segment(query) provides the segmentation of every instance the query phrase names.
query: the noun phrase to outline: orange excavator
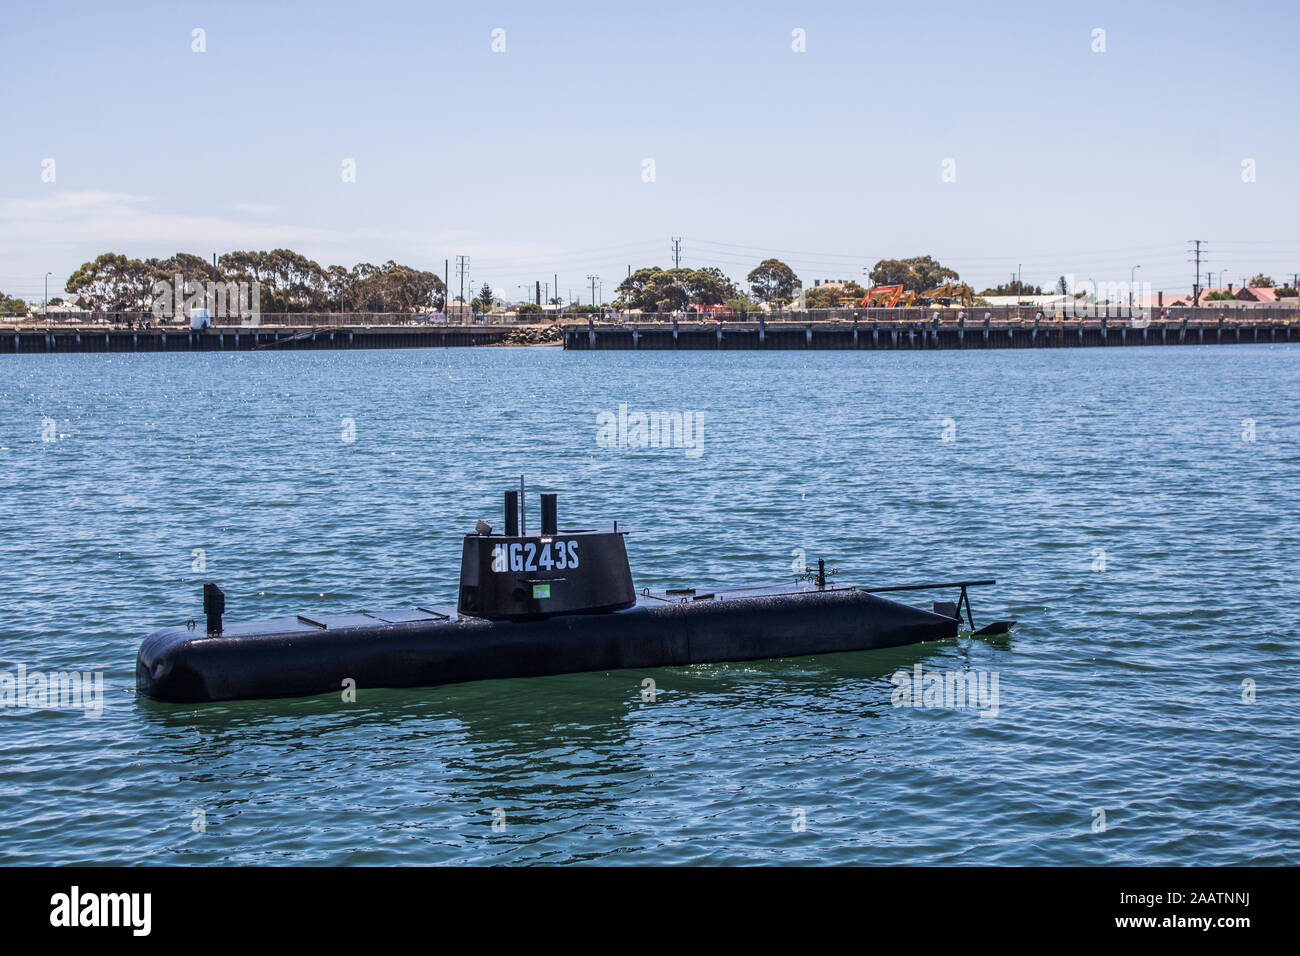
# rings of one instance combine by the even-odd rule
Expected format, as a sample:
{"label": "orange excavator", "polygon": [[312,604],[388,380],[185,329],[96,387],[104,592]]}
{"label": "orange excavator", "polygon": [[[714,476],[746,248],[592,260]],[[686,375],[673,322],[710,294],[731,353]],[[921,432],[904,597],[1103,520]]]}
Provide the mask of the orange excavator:
{"label": "orange excavator", "polygon": [[867,290],[860,303],[860,307],[867,308],[881,308],[905,307],[915,302],[915,294],[905,290],[902,284],[875,286]]}
{"label": "orange excavator", "polygon": [[902,284],[880,285],[867,290],[860,303],[860,307],[871,308],[884,308],[939,305],[943,307],[958,305],[964,307],[971,307],[974,298],[973,291],[969,285],[963,284],[947,283],[925,291],[919,294],[906,290]]}

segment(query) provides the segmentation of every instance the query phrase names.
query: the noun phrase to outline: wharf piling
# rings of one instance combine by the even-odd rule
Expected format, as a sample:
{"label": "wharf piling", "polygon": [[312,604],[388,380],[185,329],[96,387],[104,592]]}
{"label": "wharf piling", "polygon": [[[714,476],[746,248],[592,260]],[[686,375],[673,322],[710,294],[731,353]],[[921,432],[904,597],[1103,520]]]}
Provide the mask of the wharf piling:
{"label": "wharf piling", "polygon": [[443,326],[407,327],[366,326],[352,327],[256,327],[218,326],[199,331],[183,328],[130,329],[97,327],[0,327],[0,354],[178,352],[421,348],[508,344],[519,331],[520,326]]}
{"label": "wharf piling", "polygon": [[1136,322],[1126,319],[1088,317],[1068,320],[975,321],[942,321],[877,319],[713,321],[686,320],[601,322],[593,320],[563,324],[563,348],[571,350],[897,350],[1111,347],[1171,345],[1216,345],[1300,342],[1300,323],[1292,319],[1265,318],[1224,321],[1176,317]]}

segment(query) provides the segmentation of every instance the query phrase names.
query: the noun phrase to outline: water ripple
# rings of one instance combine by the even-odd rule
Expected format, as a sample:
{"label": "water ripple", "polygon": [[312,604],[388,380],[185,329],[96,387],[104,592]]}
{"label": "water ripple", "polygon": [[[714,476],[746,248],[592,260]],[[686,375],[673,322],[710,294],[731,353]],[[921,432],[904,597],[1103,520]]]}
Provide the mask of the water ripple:
{"label": "water ripple", "polygon": [[[613,863],[1294,864],[1300,856],[1299,654],[1290,620],[1300,529],[1293,502],[1300,451],[1295,347],[972,353],[564,353],[549,348],[337,353],[6,357],[0,376],[0,670],[103,671],[106,691],[102,717],[55,709],[0,709],[0,862],[131,864]],[[452,600],[461,537],[523,471],[535,489],[560,491],[562,514],[575,523],[614,517],[639,531],[629,541],[638,586],[776,580],[821,555],[854,583],[993,574],[999,585],[974,592],[976,618],[1017,617],[1022,624],[1005,641],[959,640],[886,652],[362,693],[354,705],[333,698],[170,707],[134,697],[134,652],[146,631],[198,615],[200,582],[220,580],[235,618]],[[628,407],[704,413],[703,451],[603,448],[596,442],[596,414]],[[998,674],[998,711],[894,707],[892,674]],[[654,677],[657,699],[641,700],[642,678]]]}

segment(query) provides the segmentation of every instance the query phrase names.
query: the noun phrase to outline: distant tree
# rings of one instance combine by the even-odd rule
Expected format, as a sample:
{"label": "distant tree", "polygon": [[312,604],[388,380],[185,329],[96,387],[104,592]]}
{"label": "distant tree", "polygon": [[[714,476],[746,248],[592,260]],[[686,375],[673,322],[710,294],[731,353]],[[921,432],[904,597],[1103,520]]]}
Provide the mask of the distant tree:
{"label": "distant tree", "polygon": [[65,289],[77,294],[97,307],[110,302],[117,295],[118,269],[119,261],[124,262],[126,258],[113,253],[103,253],[94,260],[81,264],[64,283]]}
{"label": "distant tree", "polygon": [[1061,275],[1058,279],[1057,285],[1055,290],[1058,294],[1065,295],[1069,293],[1069,287],[1065,276]]}
{"label": "distant tree", "polygon": [[164,260],[154,259],[146,260],[155,273],[155,278],[164,281],[171,281],[177,273],[182,276],[183,281],[202,283],[223,279],[222,270],[206,258],[189,253],[179,252]]}
{"label": "distant tree", "polygon": [[[401,265],[391,260],[379,265],[362,262],[349,269],[339,265],[324,266],[287,248],[268,252],[238,251],[219,256],[217,281],[245,281],[259,285],[262,310],[316,312],[337,309],[342,295],[343,308],[350,312],[405,313],[445,309],[446,299],[443,279],[435,273]],[[202,261],[190,256],[191,262],[179,261],[187,268]]]}
{"label": "distant tree", "polygon": [[1276,293],[1279,298],[1286,298],[1297,297],[1297,291],[1295,287],[1289,286],[1285,286],[1277,288]]}
{"label": "distant tree", "polygon": [[1272,278],[1260,273],[1251,278],[1247,284],[1250,287],[1266,287],[1271,288],[1275,286],[1274,280]]}
{"label": "distant tree", "polygon": [[327,284],[327,274],[318,263],[292,250],[281,248],[266,254],[267,280],[270,285],[271,309],[281,311],[317,311],[325,307],[325,291]]}
{"label": "distant tree", "polygon": [[371,281],[377,280],[386,311],[397,312],[418,312],[441,307],[444,292],[442,279],[435,273],[400,265],[390,260]]}
{"label": "distant tree", "polygon": [[798,277],[788,265],[774,257],[764,260],[746,276],[747,280],[750,284],[753,295],[759,302],[790,301],[799,282]]}
{"label": "distant tree", "polygon": [[[1043,295],[1041,286],[1033,286],[1011,278],[1007,283],[986,289],[979,295],[986,296],[1005,296],[1014,295],[1018,296],[1029,295]],[[1082,293],[1077,293],[1076,298]]]}
{"label": "distant tree", "polygon": [[928,255],[901,259],[883,259],[877,262],[869,274],[874,285],[887,285],[902,284],[907,291],[921,292],[948,282],[956,282],[960,276],[955,270],[945,267]]}
{"label": "distant tree", "polygon": [[621,309],[639,309],[645,311],[679,311],[692,304],[703,305],[720,304],[739,295],[739,291],[731,280],[717,268],[690,269],[680,268],[665,270],[659,267],[647,267],[635,271],[623,280],[616,289],[617,295],[615,306]]}
{"label": "distant tree", "polygon": [[26,315],[28,310],[26,302],[20,299],[10,297],[4,293],[0,291],[0,314],[6,315],[19,316]]}
{"label": "distant tree", "polygon": [[807,309],[826,309],[838,307],[840,299],[839,290],[819,286],[805,291],[804,300]]}
{"label": "distant tree", "polygon": [[84,263],[74,271],[64,285],[67,291],[79,294],[97,309],[129,311],[147,307],[155,277],[154,269],[144,262],[115,253],[104,253],[92,261]]}
{"label": "distant tree", "polygon": [[685,309],[691,300],[690,292],[685,283],[690,270],[678,268],[671,270],[657,270],[658,274],[652,277],[644,292],[641,308],[661,312],[670,312]]}
{"label": "distant tree", "polygon": [[[332,265],[326,268],[324,278],[325,293],[328,303],[327,308],[341,308],[345,310],[348,308],[347,293],[351,278],[349,270],[339,265]],[[353,305],[355,311],[355,301]]]}
{"label": "distant tree", "polygon": [[805,305],[811,309],[827,309],[856,304],[860,302],[866,291],[861,285],[856,282],[851,281],[838,287],[819,286],[805,292]]}
{"label": "distant tree", "polygon": [[644,267],[634,271],[617,285],[615,305],[621,309],[637,309],[653,311],[658,298],[652,297],[651,288],[660,282],[666,271],[659,267]]}
{"label": "distant tree", "polygon": [[490,310],[494,297],[493,291],[489,283],[484,282],[479,291],[478,298],[480,302],[486,303],[487,307],[484,311]]}
{"label": "distant tree", "polygon": [[337,308],[340,290],[343,294],[345,310],[355,312],[410,313],[444,309],[445,305],[445,291],[442,278],[435,273],[400,265],[391,260],[380,266],[362,262],[349,270],[333,265],[321,273],[321,281],[329,297],[322,304],[324,308]]}
{"label": "distant tree", "polygon": [[701,305],[719,305],[740,292],[732,280],[716,267],[708,267],[689,271],[683,280],[691,303]]}
{"label": "distant tree", "polygon": [[218,265],[225,281],[247,282],[258,286],[260,290],[261,307],[272,312],[274,303],[270,300],[266,283],[270,273],[269,253],[250,251],[235,251],[219,256]]}

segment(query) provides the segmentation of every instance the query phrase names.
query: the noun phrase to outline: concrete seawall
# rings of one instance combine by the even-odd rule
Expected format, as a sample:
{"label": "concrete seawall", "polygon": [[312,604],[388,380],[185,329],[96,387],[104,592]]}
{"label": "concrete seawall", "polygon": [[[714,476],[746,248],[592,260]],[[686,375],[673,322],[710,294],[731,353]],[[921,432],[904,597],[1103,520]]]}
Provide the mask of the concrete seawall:
{"label": "concrete seawall", "polygon": [[[562,325],[562,345],[569,350],[854,350],[1036,348],[1166,345],[1216,345],[1300,342],[1300,321],[1269,318],[1256,321],[1154,320],[1142,327],[1126,319],[1086,319],[1064,321],[971,323],[875,320],[724,322],[575,322]],[[543,343],[555,331],[545,326],[479,325],[468,326],[218,327],[199,332],[183,328],[135,330],[103,327],[0,327],[0,354],[176,352],[432,348]]]}
{"label": "concrete seawall", "polygon": [[109,353],[351,349],[374,349],[492,345],[507,344],[511,336],[519,332],[520,326],[479,326],[361,327],[294,328],[216,327],[198,333],[185,328],[128,330],[99,327],[0,328],[0,354],[15,354],[105,352]]}
{"label": "concrete seawall", "polygon": [[692,322],[603,324],[598,322],[566,324],[563,328],[564,348],[574,350],[850,350],[1040,348],[1164,345],[1219,345],[1300,341],[1300,323],[1278,320],[1224,323],[1210,321],[1154,320],[1141,328],[1126,319],[1091,319],[1012,323],[951,323],[866,321],[806,322]]}

